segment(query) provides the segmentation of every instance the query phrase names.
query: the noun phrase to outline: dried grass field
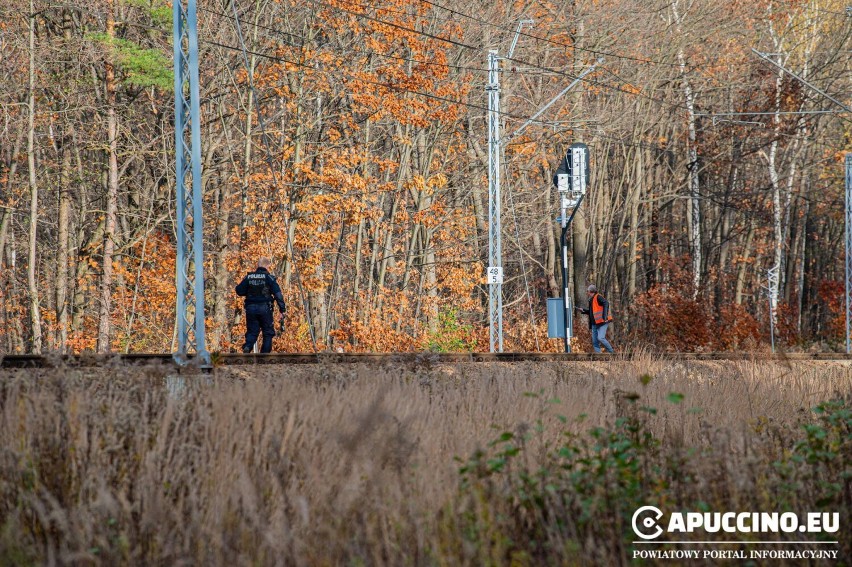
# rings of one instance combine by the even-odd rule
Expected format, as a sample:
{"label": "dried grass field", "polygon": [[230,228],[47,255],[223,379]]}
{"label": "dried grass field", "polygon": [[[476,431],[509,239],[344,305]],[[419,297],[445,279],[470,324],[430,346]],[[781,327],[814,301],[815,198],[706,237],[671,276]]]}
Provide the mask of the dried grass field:
{"label": "dried grass field", "polygon": [[167,367],[4,371],[0,376],[0,565],[633,565],[631,517],[637,507],[651,504],[667,510],[840,512],[839,564],[849,564],[852,551],[852,367],[843,362],[671,362],[641,355],[613,362],[430,365],[408,366],[351,364],[220,368],[209,378],[186,376],[186,388],[175,397],[164,386]]}

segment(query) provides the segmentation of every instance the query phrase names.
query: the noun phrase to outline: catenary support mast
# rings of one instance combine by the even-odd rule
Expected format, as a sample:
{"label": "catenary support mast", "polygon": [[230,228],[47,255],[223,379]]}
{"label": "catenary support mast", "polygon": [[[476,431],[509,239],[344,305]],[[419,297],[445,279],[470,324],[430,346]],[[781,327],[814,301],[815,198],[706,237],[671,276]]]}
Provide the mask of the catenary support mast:
{"label": "catenary support mast", "polygon": [[503,352],[502,289],[501,197],[500,188],[500,104],[499,59],[497,50],[490,50],[488,56],[488,83],[486,88],[488,95],[488,172],[489,194],[489,247],[488,261],[490,352]]}
{"label": "catenary support mast", "polygon": [[846,340],[846,354],[852,353],[852,154],[847,154],[845,161],[845,278]]}
{"label": "catenary support mast", "polygon": [[176,348],[173,357],[180,363],[186,363],[191,350],[195,352],[197,362],[201,365],[210,365],[210,356],[205,343],[202,196],[198,44],[196,10],[196,0],[174,0],[173,5],[173,25],[175,96],[176,212],[176,290],[177,294],[176,323]]}

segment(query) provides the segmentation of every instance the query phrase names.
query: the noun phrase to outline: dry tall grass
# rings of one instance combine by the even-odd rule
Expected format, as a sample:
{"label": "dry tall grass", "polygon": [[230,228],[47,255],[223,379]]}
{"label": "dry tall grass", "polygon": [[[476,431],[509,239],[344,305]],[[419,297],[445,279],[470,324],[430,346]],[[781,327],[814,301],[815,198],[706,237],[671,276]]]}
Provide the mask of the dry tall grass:
{"label": "dry tall grass", "polygon": [[[421,365],[417,367],[345,365],[219,369],[212,380],[189,377],[183,396],[174,400],[162,385],[167,368],[82,370],[8,371],[0,375],[0,564],[161,565],[346,565],[628,564],[630,531],[624,523],[624,475],[584,473],[588,491],[559,472],[566,465],[555,452],[570,441],[577,446],[593,426],[616,432],[616,424],[635,424],[662,443],[655,449],[637,449],[625,466],[637,464],[635,501],[686,507],[700,501],[720,511],[780,503],[779,482],[799,483],[795,502],[784,495],[786,506],[816,506],[825,481],[845,483],[835,500],[820,505],[842,513],[842,548],[849,561],[850,479],[831,479],[833,463],[791,464],[791,472],[773,473],[804,436],[801,426],[815,421],[810,408],[827,399],[849,397],[852,390],[850,367],[843,363],[667,362],[642,356],[620,362]],[[551,496],[527,497],[532,488],[517,479],[540,470],[550,470]],[[485,470],[488,457],[505,458],[505,443],[488,443],[509,432],[517,442],[505,465]],[[672,403],[672,391],[683,395],[683,402]],[[840,465],[851,472],[852,454]]]}

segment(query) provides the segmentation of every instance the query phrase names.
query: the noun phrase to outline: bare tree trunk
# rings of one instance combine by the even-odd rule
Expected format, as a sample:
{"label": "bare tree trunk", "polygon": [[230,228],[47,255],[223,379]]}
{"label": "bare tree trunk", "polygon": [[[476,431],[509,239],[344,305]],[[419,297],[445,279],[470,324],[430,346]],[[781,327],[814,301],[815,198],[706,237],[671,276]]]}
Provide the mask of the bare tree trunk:
{"label": "bare tree trunk", "polygon": [[[720,231],[720,240],[719,244],[720,248],[718,265],[720,277],[724,274],[726,270],[730,248],[731,214],[728,202],[728,196],[726,195],[721,213],[722,217]],[[739,169],[737,165],[734,165],[731,172],[730,179],[727,190],[728,195],[732,193],[736,190],[739,179]]]}
{"label": "bare tree trunk", "polygon": [[[18,160],[14,157],[19,155],[25,138],[27,134],[26,128],[21,128],[19,135],[16,139],[9,163],[4,187],[6,196],[11,195],[12,186],[18,167]],[[5,249],[7,242],[7,232],[13,209],[10,207],[4,207],[2,217],[0,221],[0,264],[5,256]]]}
{"label": "bare tree trunk", "polygon": [[[699,168],[697,152],[697,131],[695,111],[695,98],[692,86],[687,76],[685,55],[683,49],[679,47],[677,54],[685,101],[687,108],[688,144],[688,153],[689,203],[687,214],[690,249],[692,257],[693,279],[693,296],[697,295],[701,279],[702,254],[701,241],[701,215],[699,189]],[[679,0],[674,0],[671,5],[678,33],[682,38],[683,34],[682,26],[683,19],[679,11]]]}
{"label": "bare tree trunk", "polygon": [[[69,313],[67,300],[68,296],[69,234],[70,201],[69,197],[71,161],[69,148],[63,147],[63,151],[59,189],[58,234],[57,260],[56,297],[56,317],[58,325],[56,341],[60,352],[65,353],[68,336],[68,325]],[[66,141],[63,145],[70,143]]]}
{"label": "bare tree trunk", "polygon": [[366,224],[365,219],[362,218],[359,222],[355,244],[354,259],[354,268],[353,287],[352,291],[355,304],[355,310],[356,314],[360,310],[361,302],[358,297],[360,289],[360,285],[362,276],[362,268],[363,256],[362,252],[364,235]]}
{"label": "bare tree trunk", "polygon": [[[111,293],[113,274],[112,264],[115,245],[115,234],[117,210],[118,176],[117,149],[116,83],[114,66],[108,54],[105,66],[105,78],[107,113],[108,145],[108,166],[107,203],[105,223],[99,317],[97,344],[97,352],[106,353],[110,351],[111,311]],[[114,36],[114,0],[108,0],[106,32],[110,41]]]}
{"label": "bare tree trunk", "polygon": [[[231,337],[230,326],[228,322],[228,297],[232,292],[229,285],[230,275],[226,262],[231,250],[230,241],[230,221],[232,205],[231,201],[233,196],[230,175],[220,175],[214,191],[214,201],[216,205],[215,238],[216,246],[215,262],[213,268],[213,279],[215,284],[213,314],[213,328],[210,334],[210,349],[214,352],[222,351],[223,345],[223,336]],[[232,140],[229,134],[229,126],[225,120],[224,106],[220,103],[219,110],[223,136],[227,147],[232,147]],[[232,156],[231,161],[236,172],[236,164]]]}
{"label": "bare tree trunk", "polygon": [[752,243],[755,230],[756,222],[753,218],[750,222],[748,232],[741,256],[737,274],[736,285],[735,303],[740,306],[742,303],[746,271],[749,261],[748,261],[752,251]]}
{"label": "bare tree trunk", "polygon": [[[777,270],[778,276],[774,283],[774,289],[769,291],[777,298],[782,287],[786,275],[784,269],[786,236],[789,229],[790,198],[796,169],[797,158],[796,153],[803,132],[802,128],[798,128],[790,152],[790,168],[786,181],[786,189],[782,205],[782,195],[781,180],[777,165],[779,140],[781,136],[781,119],[784,71],[779,69],[775,77],[775,93],[773,123],[773,137],[768,154],[761,152],[767,162],[772,189],[773,226],[774,242],[773,268]],[[771,18],[769,32],[776,53],[780,54],[781,60],[779,65],[785,65],[790,56],[784,52],[783,38],[778,33]],[[807,77],[808,71],[806,50],[806,63],[802,76]],[[772,16],[772,4],[769,9]]]}
{"label": "bare tree trunk", "polygon": [[34,1],[30,0],[29,37],[29,68],[28,101],[28,131],[27,154],[29,172],[30,200],[30,218],[28,250],[28,268],[27,273],[31,327],[31,338],[30,349],[32,353],[40,354],[42,350],[42,334],[37,283],[36,278],[36,248],[38,217],[38,188],[36,180],[34,147],[35,85],[35,30]]}
{"label": "bare tree trunk", "polygon": [[[21,296],[18,286],[16,257],[17,256],[14,237],[10,239],[9,263],[11,267],[9,275],[11,291],[12,305],[15,305],[14,301]],[[22,352],[25,346],[23,337],[24,333],[20,316],[15,316],[12,331],[13,336],[12,341],[13,347],[13,351],[18,353]]]}
{"label": "bare tree trunk", "polygon": [[[73,134],[73,128],[69,127],[64,134],[61,149],[62,153],[60,171],[60,181],[58,189],[58,228],[56,294],[55,298],[56,306],[56,318],[57,324],[56,343],[60,352],[66,352],[69,317],[68,300],[69,238],[69,225],[71,202],[69,196],[72,174],[71,145],[74,141]],[[63,35],[66,45],[70,45],[73,22],[72,13],[66,9],[63,13]]]}
{"label": "bare tree trunk", "polygon": [[[478,239],[482,235],[487,235],[488,229],[486,218],[487,214],[483,205],[483,193],[481,184],[475,181],[472,185],[471,196],[476,224],[476,230]],[[477,139],[472,137],[468,137],[469,142],[472,152],[470,152],[472,160],[475,158],[477,162],[487,168],[487,157],[483,151]],[[468,118],[467,131],[470,132],[475,131],[472,122],[472,118]]]}
{"label": "bare tree trunk", "polygon": [[[308,299],[311,312],[311,319],[314,323],[314,327],[318,333],[322,333],[327,328],[328,316],[328,306],[324,289],[318,289],[320,290],[308,292]],[[318,282],[325,282],[325,272],[322,262],[318,262],[315,271],[315,276]],[[327,340],[327,336],[321,335],[316,339],[326,341],[326,348],[328,347]]]}
{"label": "bare tree trunk", "polygon": [[[382,288],[385,284],[388,264],[394,256],[393,247],[393,231],[396,214],[404,181],[408,173],[411,156],[411,145],[404,145],[400,150],[399,165],[397,173],[397,177],[396,190],[392,199],[390,211],[387,217],[387,227],[384,240],[384,247],[378,275],[376,301],[376,308],[380,310],[383,302],[383,293]],[[410,130],[410,126],[406,125],[405,130],[398,132],[404,139],[408,139]]]}
{"label": "bare tree trunk", "polygon": [[220,351],[222,347],[222,337],[228,328],[227,317],[227,297],[231,291],[228,285],[230,277],[226,262],[229,251],[229,223],[230,207],[229,202],[230,198],[229,183],[228,179],[220,179],[215,188],[214,197],[217,206],[216,231],[217,250],[215,255],[216,263],[214,269],[215,292],[214,299],[213,319],[214,323],[210,339],[210,347],[213,352]]}
{"label": "bare tree trunk", "polygon": [[430,332],[434,333],[438,331],[439,316],[438,305],[436,258],[430,232],[424,226],[423,231],[425,242],[424,244],[425,250],[424,266],[423,267],[425,275],[426,295],[429,299],[429,304],[426,312],[427,318],[427,325]]}
{"label": "bare tree trunk", "polygon": [[[354,272],[352,294],[354,305],[354,315],[356,319],[360,318],[358,312],[362,303],[359,298],[359,294],[362,275],[362,253],[363,241],[366,224],[365,219],[362,217],[359,222],[355,244],[354,257]],[[371,121],[367,120],[364,127],[364,162],[366,165],[369,161],[369,152],[371,140]],[[366,194],[362,194],[361,199],[362,205],[366,199]],[[365,165],[364,176],[368,177],[368,172]]]}
{"label": "bare tree trunk", "polygon": [[627,298],[629,302],[634,295],[636,290],[637,258],[638,236],[639,208],[639,203],[642,197],[644,178],[644,158],[646,150],[639,148],[636,152],[636,162],[634,182],[635,190],[630,190],[630,219],[628,265]]}
{"label": "bare tree trunk", "polygon": [[[12,297],[11,280],[12,272],[6,263],[5,244],[0,245],[0,275],[0,284],[2,284],[2,294],[3,300],[0,304],[0,315],[2,315],[2,322],[3,328],[7,330],[4,334],[5,340],[5,352],[10,353],[14,353],[14,347],[12,341],[13,336],[12,323],[13,317],[10,313],[9,309],[14,303],[14,298]],[[3,218],[0,224],[0,239],[5,240],[5,235],[8,228],[8,220],[10,215],[4,210]]]}
{"label": "bare tree trunk", "polygon": [[[797,311],[798,315],[797,322],[797,332],[802,333],[803,318],[802,309],[803,311],[805,279],[807,249],[808,223],[810,211],[810,201],[806,196],[803,197],[804,209],[800,232],[801,250],[799,258],[797,289]],[[810,190],[810,183],[808,178],[804,178],[808,181],[803,180],[802,189],[804,195]]]}
{"label": "bare tree trunk", "polygon": [[[548,223],[545,224],[546,252],[546,256],[544,261],[545,269],[545,275],[549,292],[549,296],[554,298],[561,297],[561,287],[557,280],[557,255],[561,254],[561,250],[557,251],[559,241],[557,235],[557,225]],[[545,210],[547,215],[554,210],[553,197],[555,192],[551,190],[546,193],[545,198]]]}

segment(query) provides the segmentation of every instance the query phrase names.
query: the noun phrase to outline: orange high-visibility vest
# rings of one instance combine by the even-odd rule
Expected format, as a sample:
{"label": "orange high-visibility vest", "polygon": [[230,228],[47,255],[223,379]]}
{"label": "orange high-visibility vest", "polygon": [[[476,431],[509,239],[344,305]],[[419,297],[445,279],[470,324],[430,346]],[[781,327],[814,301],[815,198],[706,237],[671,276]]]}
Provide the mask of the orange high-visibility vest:
{"label": "orange high-visibility vest", "polygon": [[600,325],[609,322],[613,320],[611,314],[607,313],[607,318],[608,319],[604,320],[604,309],[602,305],[598,300],[599,294],[596,293],[593,297],[592,304],[592,311],[593,317],[595,324]]}

